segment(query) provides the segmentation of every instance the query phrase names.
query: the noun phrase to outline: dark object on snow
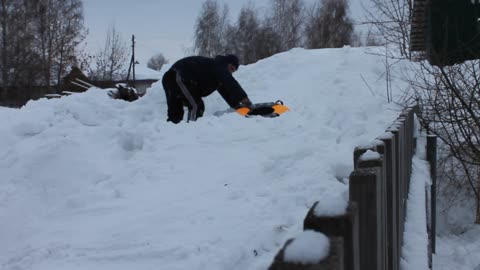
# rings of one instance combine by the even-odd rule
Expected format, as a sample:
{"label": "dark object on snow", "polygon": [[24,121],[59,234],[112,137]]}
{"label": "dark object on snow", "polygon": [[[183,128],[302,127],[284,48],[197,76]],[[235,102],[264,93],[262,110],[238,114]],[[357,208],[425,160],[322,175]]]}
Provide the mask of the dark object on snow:
{"label": "dark object on snow", "polygon": [[136,100],[140,97],[139,96],[135,88],[131,87],[125,87],[119,84],[115,87],[117,87],[117,91],[109,91],[108,94],[111,98],[116,99],[120,99],[131,102]]}
{"label": "dark object on snow", "polygon": [[271,118],[276,117],[290,110],[282,101],[279,100],[275,102],[261,103],[252,104],[248,106],[240,106],[236,108],[236,112],[246,117],[259,116],[267,117]]}
{"label": "dark object on snow", "polygon": [[67,90],[70,92],[83,92],[87,90],[93,83],[79,68],[74,66],[69,73],[63,80],[62,90]]}
{"label": "dark object on snow", "polygon": [[260,116],[268,118],[272,118],[277,117],[286,112],[290,110],[280,99],[275,102],[257,103],[252,104],[250,103],[246,104],[242,103],[238,106],[234,108],[227,109],[227,110],[217,111],[213,114],[218,117],[219,117],[227,113],[231,113],[235,112],[247,118],[251,117]]}
{"label": "dark object on snow", "polygon": [[238,58],[232,54],[226,56],[218,56],[214,58],[210,58],[199,56],[192,56],[181,59],[174,64],[169,71],[167,71],[163,77],[162,82],[166,95],[168,108],[168,117],[167,121],[178,123],[183,120],[184,112],[184,106],[188,107],[189,113],[187,119],[193,121],[202,116],[205,108],[202,98],[212,94],[216,89],[230,107],[235,108],[243,102],[245,104],[251,104],[246,93],[231,74],[237,70],[239,63]]}

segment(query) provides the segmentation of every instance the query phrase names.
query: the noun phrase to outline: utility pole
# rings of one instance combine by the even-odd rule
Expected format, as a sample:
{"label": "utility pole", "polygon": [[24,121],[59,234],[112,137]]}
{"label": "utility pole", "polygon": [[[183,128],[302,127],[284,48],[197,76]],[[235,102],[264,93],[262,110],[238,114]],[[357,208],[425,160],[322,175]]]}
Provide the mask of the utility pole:
{"label": "utility pole", "polygon": [[135,80],[136,82],[135,73],[135,63],[136,65],[135,56],[135,37],[136,36],[132,35],[132,57],[133,73],[133,86],[135,89]]}
{"label": "utility pole", "polygon": [[136,65],[135,56],[135,37],[136,36],[132,35],[132,55],[128,71],[127,76],[127,84],[129,81],[130,76],[130,72],[133,68],[133,81],[131,85],[134,89],[135,87],[135,63]]}

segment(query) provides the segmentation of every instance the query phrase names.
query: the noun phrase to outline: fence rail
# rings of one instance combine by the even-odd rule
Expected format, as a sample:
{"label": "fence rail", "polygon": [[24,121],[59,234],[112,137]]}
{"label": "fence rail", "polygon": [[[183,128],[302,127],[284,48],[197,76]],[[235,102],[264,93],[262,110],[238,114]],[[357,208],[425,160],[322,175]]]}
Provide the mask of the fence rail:
{"label": "fence rail", "polygon": [[[416,148],[414,107],[410,107],[403,110],[399,116],[385,132],[376,138],[368,145],[356,147],[353,152],[354,171],[350,174],[349,195],[349,206],[343,215],[335,216],[315,216],[315,208],[319,202],[314,203],[304,220],[304,230],[313,230],[324,234],[331,240],[330,255],[317,263],[301,264],[284,261],[283,253],[293,239],[289,240],[278,253],[268,270],[298,270],[302,269],[317,270],[321,269],[328,270],[332,269],[349,270],[399,270],[407,203],[412,165],[412,158]],[[433,184],[430,190],[426,190],[430,195],[431,200],[426,204],[431,206],[427,208],[430,239],[430,251],[435,252],[435,202],[435,187]],[[434,181],[434,175],[436,155],[436,145],[433,139],[428,139],[427,144],[427,158],[431,165],[432,178]]]}

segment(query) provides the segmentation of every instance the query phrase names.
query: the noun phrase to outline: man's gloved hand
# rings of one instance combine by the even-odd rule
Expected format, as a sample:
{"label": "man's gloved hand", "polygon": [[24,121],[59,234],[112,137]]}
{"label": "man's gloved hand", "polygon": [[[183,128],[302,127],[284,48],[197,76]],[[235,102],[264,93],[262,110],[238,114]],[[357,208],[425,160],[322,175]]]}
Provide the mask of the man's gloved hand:
{"label": "man's gloved hand", "polygon": [[248,97],[247,97],[243,99],[242,99],[236,107],[237,108],[245,107],[249,107],[252,106],[252,102],[250,101]]}
{"label": "man's gloved hand", "polygon": [[244,116],[247,116],[251,109],[249,108],[252,106],[252,102],[250,101],[248,97],[246,97],[240,101],[234,108],[236,111],[238,113]]}
{"label": "man's gloved hand", "polygon": [[180,123],[182,119],[175,119],[169,118],[168,117],[167,122],[171,122],[175,124],[176,124]]}

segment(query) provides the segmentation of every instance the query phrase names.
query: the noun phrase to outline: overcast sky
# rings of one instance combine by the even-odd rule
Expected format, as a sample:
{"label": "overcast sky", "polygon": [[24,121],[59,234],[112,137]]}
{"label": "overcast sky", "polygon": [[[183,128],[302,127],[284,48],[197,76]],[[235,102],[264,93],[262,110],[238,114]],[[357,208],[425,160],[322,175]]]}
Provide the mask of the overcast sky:
{"label": "overcast sky", "polygon": [[[163,53],[166,58],[173,61],[190,54],[193,43],[194,26],[204,0],[83,0],[84,8],[85,24],[89,31],[86,41],[86,47],[89,52],[94,53],[104,46],[106,34],[109,27],[113,25],[129,44],[133,33],[136,38],[136,58],[144,65],[151,56],[157,53]],[[242,6],[252,1],[260,14],[264,14],[270,0],[217,0],[219,4],[227,3],[230,10],[230,20],[234,23]],[[350,0],[352,14],[358,17],[361,2],[366,0]],[[308,4],[316,0],[306,0]]]}

